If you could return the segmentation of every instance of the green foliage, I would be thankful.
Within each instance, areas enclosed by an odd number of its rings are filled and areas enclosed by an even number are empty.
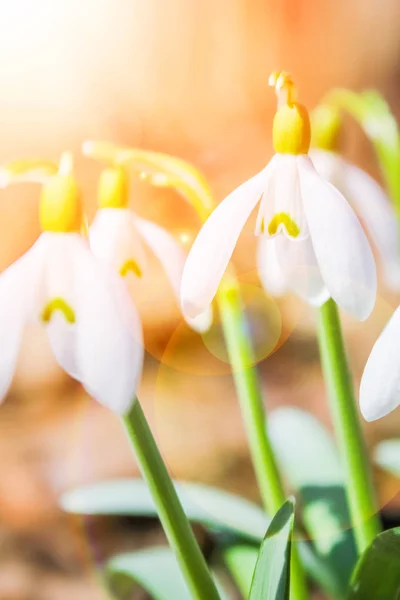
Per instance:
[[[289,600],[290,580],[291,541],[294,523],[295,509],[295,504],[294,500],[288,499],[274,517],[268,529],[264,539],[261,545],[255,569],[250,592],[250,600]]]
[[[378,535],[372,544],[364,553],[361,557],[354,572],[351,583],[348,600],[397,600],[400,596],[400,528],[396,528],[384,532]]]
[[[136,584],[145,590],[156,600],[191,600],[191,596],[185,582],[174,554],[168,548],[156,547],[145,550],[115,556],[108,564],[105,573],[112,589],[118,590],[126,586],[126,578],[132,585]],[[117,597],[121,595],[117,592]]]
[[[269,524],[269,520],[261,508],[254,504],[232,494],[204,485],[189,483],[180,483],[174,482],[185,513],[191,521],[200,523],[213,530],[226,531],[248,540],[259,541]],[[146,516],[157,518],[157,513],[155,505],[147,486],[143,480],[125,479],[127,480],[113,480],[96,483],[70,491],[61,496],[61,505],[66,511],[72,513],[90,515],[98,514]]]
[[[329,432],[309,413],[293,407],[286,407],[271,412],[268,423],[269,435],[280,467],[293,488],[298,494],[302,504],[302,518],[306,529],[323,563],[328,567],[334,580],[332,591],[337,598],[342,598],[347,588],[351,573],[356,561],[356,551],[353,536],[349,528],[349,520],[343,476],[337,451]]]

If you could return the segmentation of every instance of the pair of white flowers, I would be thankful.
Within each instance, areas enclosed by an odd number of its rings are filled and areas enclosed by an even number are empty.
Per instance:
[[[83,221],[83,209],[77,184],[64,164],[44,185],[39,206],[43,233],[28,253],[0,276],[0,339],[4,341],[0,362],[0,396],[5,396],[13,375],[24,326],[30,320],[40,320],[45,324],[54,353],[60,365],[98,400],[118,413],[127,412],[133,402],[142,367],[143,349],[140,322],[121,277],[131,273],[140,278],[145,268],[145,253],[142,241],[159,257],[177,297],[180,289],[182,311],[189,323],[199,331],[205,331],[211,323],[211,304],[242,229],[256,205],[261,200],[255,232],[260,236],[258,262],[261,279],[268,291],[279,295],[291,289],[315,306],[320,306],[331,297],[343,308],[364,321],[374,307],[377,284],[375,263],[367,237],[353,209],[339,190],[328,181],[334,181],[347,196],[363,221],[382,258],[386,282],[399,288],[400,274],[396,220],[382,189],[367,175],[332,153],[314,152],[309,159],[310,125],[307,110],[295,101],[291,78],[285,74],[273,76],[279,102],[273,129],[275,155],[264,170],[232,192],[216,209],[201,230],[184,265],[185,256],[165,229],[134,215],[128,208],[127,183],[123,169],[115,166],[104,171],[100,183],[99,210],[90,229],[90,247],[79,232]],[[361,409],[368,421],[382,416],[398,405],[400,384],[400,353],[395,351],[400,334],[400,308],[377,343],[368,362],[361,387]],[[85,144],[86,154],[91,154],[90,144]]]
[[[233,191],[216,209],[202,228],[191,249],[183,274],[181,290],[182,310],[187,316],[194,317],[205,310],[215,295],[243,227],[256,206],[260,202],[255,233],[260,236],[258,251],[258,264],[261,280],[268,292],[279,295],[291,289],[314,306],[321,306],[331,297],[341,307],[362,321],[368,317],[375,304],[377,285],[375,261],[366,235],[352,207],[332,181],[344,192],[363,222],[381,257],[386,281],[392,288],[400,289],[400,268],[397,224],[394,212],[380,186],[368,175],[331,152],[315,151],[308,156],[311,137],[307,110],[294,100],[295,89],[289,75],[272,75],[271,84],[277,88],[278,108],[274,121],[273,136],[275,154],[265,169]],[[383,417],[400,403],[400,312],[399,308],[391,323],[378,341],[368,362],[361,387],[360,404],[362,413],[368,421]]]
[[[0,277],[0,338],[2,345],[0,356],[0,398],[4,397],[10,385],[16,366],[23,333],[28,322],[40,322],[44,325],[57,362],[71,376],[80,381],[90,395],[119,414],[127,413],[133,402],[142,371],[143,351],[141,324],[123,278],[131,274],[140,278],[145,270],[145,244],[152,250],[164,268],[174,291],[178,296],[182,272],[186,256],[170,234],[158,225],[138,217],[127,208],[128,190],[125,172],[119,166],[103,171],[99,192],[101,205],[89,232],[89,242],[81,234],[84,217],[80,192],[71,171],[72,163],[69,155],[63,155],[58,172],[55,165],[28,163],[26,172],[17,173],[23,163],[17,163],[14,178],[6,168],[0,174],[3,187],[12,181],[33,180],[43,183],[40,205],[40,219],[43,232],[31,249],[4,272]],[[200,332],[207,329],[212,321],[210,309],[189,324]]]

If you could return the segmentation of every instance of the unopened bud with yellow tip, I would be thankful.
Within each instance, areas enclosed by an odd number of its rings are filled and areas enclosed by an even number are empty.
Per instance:
[[[273,127],[273,143],[275,152],[281,154],[292,154],[294,155],[307,154],[310,148],[311,134],[310,119],[307,109],[296,101],[296,97],[297,93],[296,88],[289,74],[284,72],[279,73],[277,72],[271,75],[269,79],[269,85],[275,89],[278,100],[278,108],[274,118]]]

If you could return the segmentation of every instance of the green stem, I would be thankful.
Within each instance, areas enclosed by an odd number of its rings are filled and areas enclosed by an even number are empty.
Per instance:
[[[356,404],[353,385],[347,361],[338,310],[334,301],[330,299],[319,309],[318,336],[323,370],[330,398],[332,416],[345,474],[346,490],[352,525],[354,529],[357,546],[360,554],[367,548],[381,529],[376,502],[374,496],[371,474]]]
[[[221,286],[218,295],[218,303],[229,357],[247,435],[256,476],[264,505],[269,515],[274,515],[281,507],[286,499],[284,490],[272,448],[267,434],[266,415],[256,368],[254,366],[254,357],[249,335],[243,313],[243,309],[237,285],[233,278],[229,277]],[[291,571],[291,591],[293,600],[304,600],[308,598],[307,589],[302,567],[297,552],[293,548]]]
[[[129,414],[123,417],[123,422],[131,443],[134,449],[144,478],[152,495],[162,524],[170,545],[176,556],[189,589],[195,600],[221,600],[204,558],[182,507],[175,489],[138,400],[136,399]]]

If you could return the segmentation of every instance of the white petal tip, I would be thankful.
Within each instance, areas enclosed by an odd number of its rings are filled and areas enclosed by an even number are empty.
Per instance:
[[[193,318],[188,318],[186,315],[185,319],[188,324],[192,329],[198,333],[202,334],[207,332],[210,328],[212,324],[213,320],[213,311],[211,305],[207,309]]]

